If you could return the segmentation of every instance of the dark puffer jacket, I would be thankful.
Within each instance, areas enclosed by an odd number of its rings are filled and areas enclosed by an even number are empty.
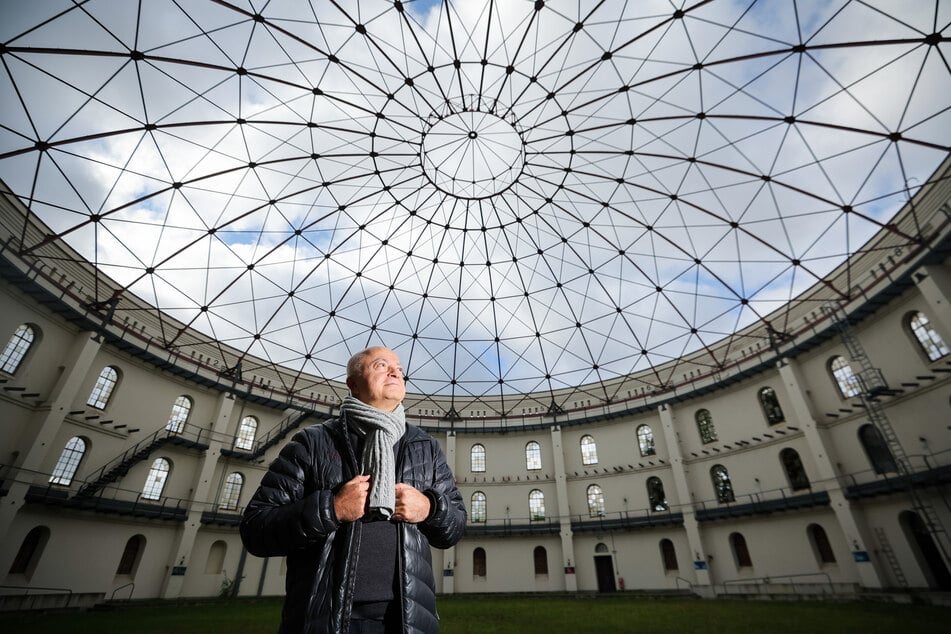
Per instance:
[[[241,535],[248,552],[259,557],[287,556],[286,591],[280,634],[319,634],[348,631],[358,548],[363,523],[339,523],[334,512],[333,496],[340,486],[358,474],[358,464],[343,417],[300,430],[274,460],[248,505],[241,522]],[[429,518],[418,524],[399,523],[399,559],[396,572],[400,577],[403,629],[406,633],[439,632],[430,546],[449,549],[463,536],[466,520],[466,510],[450,469],[436,440],[415,426],[409,425],[396,450],[396,479],[425,493],[434,505]]]

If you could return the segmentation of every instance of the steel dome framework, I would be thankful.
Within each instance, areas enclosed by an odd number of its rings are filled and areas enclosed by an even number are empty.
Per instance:
[[[684,357],[715,371],[730,351],[764,339],[762,333],[783,333],[809,299],[803,292],[819,282],[835,299],[848,299],[851,288],[828,279],[830,271],[876,247],[872,235],[888,232],[893,244],[921,245],[921,226],[892,220],[949,154],[951,135],[950,3],[836,2],[430,2],[205,2],[88,0],[84,2],[4,3],[0,9],[0,177],[29,212],[21,227],[8,227],[20,255],[62,263],[61,241],[96,268],[90,295],[115,321],[148,313],[163,349],[215,346],[224,364],[278,376],[289,395],[341,377],[349,354],[374,343],[394,347],[405,363],[410,390],[454,406],[493,401],[548,403],[576,388],[604,403],[616,398],[615,380],[632,375],[650,390],[668,386]]]

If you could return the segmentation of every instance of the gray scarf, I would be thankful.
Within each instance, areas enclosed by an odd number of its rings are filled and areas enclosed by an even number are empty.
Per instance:
[[[350,395],[343,399],[341,413],[346,416],[347,423],[360,435],[365,437],[362,459],[362,473],[371,475],[369,498],[369,511],[378,513],[387,519],[392,515],[395,505],[395,488],[396,478],[394,456],[394,447],[405,432],[406,427],[404,410],[402,404],[390,413],[366,404]]]

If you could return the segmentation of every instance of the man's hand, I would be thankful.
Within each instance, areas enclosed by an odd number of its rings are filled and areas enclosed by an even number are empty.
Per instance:
[[[431,508],[430,499],[424,494],[410,485],[398,482],[395,486],[395,507],[392,520],[408,523],[418,523],[424,521],[429,515]]]
[[[370,486],[370,475],[357,475],[339,489],[334,498],[334,508],[338,520],[342,522],[353,522],[361,518],[365,513],[368,494]]]

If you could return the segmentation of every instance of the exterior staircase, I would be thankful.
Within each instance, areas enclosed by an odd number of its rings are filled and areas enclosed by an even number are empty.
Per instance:
[[[78,497],[88,497],[94,495],[99,490],[125,476],[134,465],[146,459],[155,451],[165,445],[170,444],[203,450],[207,450],[210,445],[201,437],[208,432],[198,427],[196,433],[189,430],[190,426],[186,426],[182,432],[177,432],[166,428],[157,431],[147,438],[139,442],[94,472],[80,488],[76,495]]]
[[[321,416],[320,414],[308,410],[301,412],[295,412],[287,416],[264,436],[256,441],[251,449],[243,449],[235,447],[222,450],[222,455],[230,456],[238,459],[250,461],[258,459],[269,449],[285,439],[290,432],[296,429],[310,416]]]

